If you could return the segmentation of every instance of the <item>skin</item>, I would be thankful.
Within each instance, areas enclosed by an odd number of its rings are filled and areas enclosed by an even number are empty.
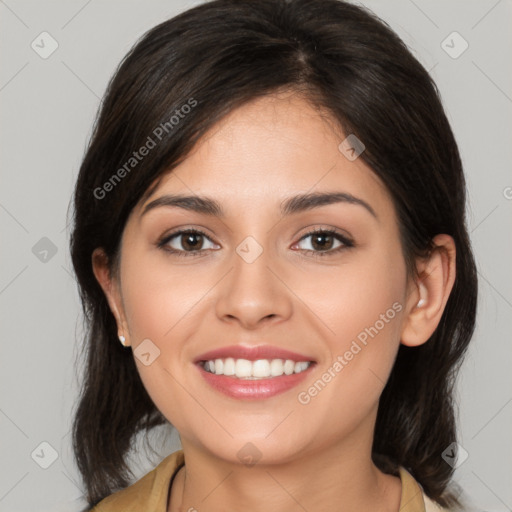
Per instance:
[[[408,279],[400,243],[397,217],[387,188],[360,158],[350,162],[337,148],[344,137],[334,122],[297,94],[276,93],[256,100],[232,112],[204,136],[184,162],[162,178],[152,195],[132,211],[123,233],[119,273],[112,273],[101,247],[93,253],[93,270],[107,297],[119,330],[133,350],[147,337],[160,349],[160,355],[149,367],[134,358],[142,380],[155,405],[179,431],[187,465],[175,477],[167,511],[203,511],[302,511],[351,510],[399,511],[401,479],[381,473],[371,460],[371,448],[379,398],[392,368],[400,343],[414,347],[427,341],[437,327],[455,279],[455,247],[452,237],[442,234],[433,239],[437,247],[429,259],[417,260],[420,279]],[[230,398],[211,388],[200,375],[192,360],[203,352],[233,344],[270,344],[310,356],[317,364],[306,383],[269,399],[246,401]],[[397,301],[403,308],[306,406],[298,402],[297,394],[309,388],[347,350],[360,332],[374,323]],[[360,205],[337,203],[283,217],[278,210],[282,201],[299,193],[345,191],[369,203],[377,218]],[[169,193],[195,194],[216,199],[227,214],[220,218],[169,206],[156,207],[141,215],[144,205]],[[183,258],[156,247],[160,237],[178,228],[204,230],[209,238],[198,238],[199,254]],[[354,240],[355,246],[333,252],[342,242],[327,237],[329,254],[314,257],[323,250],[310,237],[302,239],[312,228],[335,229]],[[235,250],[247,236],[252,236],[264,251],[253,263],[246,263]],[[244,465],[236,453],[250,441],[262,454],[256,466]],[[177,236],[167,245],[186,252],[186,237]]]

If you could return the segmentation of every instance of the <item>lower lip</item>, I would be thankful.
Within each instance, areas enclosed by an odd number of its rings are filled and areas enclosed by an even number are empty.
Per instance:
[[[316,363],[311,363],[307,369],[297,374],[285,375],[277,377],[267,378],[255,380],[240,379],[228,376],[212,374],[208,372],[199,364],[197,366],[201,374],[208,384],[218,391],[232,398],[253,400],[269,398],[289,390],[301,383],[310,373]]]

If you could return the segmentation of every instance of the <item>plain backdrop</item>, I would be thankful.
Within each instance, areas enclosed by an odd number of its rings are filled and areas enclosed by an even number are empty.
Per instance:
[[[0,70],[1,132],[0,224],[1,232],[0,299],[1,318],[0,399],[0,512],[76,511],[82,507],[80,481],[71,450],[70,437],[71,413],[77,394],[75,359],[80,341],[80,307],[68,250],[69,233],[67,211],[73,187],[99,102],[108,81],[120,60],[147,29],[200,2],[177,0],[130,1],[70,0],[0,0],[1,66]],[[456,470],[456,481],[484,511],[512,511],[512,353],[511,349],[512,303],[511,235],[512,231],[512,139],[512,80],[510,62],[512,35],[512,1],[496,0],[376,0],[363,2],[397,31],[437,82],[462,154],[469,188],[468,223],[478,264],[480,293],[476,332],[460,378],[458,389],[461,443],[468,457]],[[164,427],[152,437],[155,454],[132,459],[136,475],[140,477],[180,445],[176,431]]]

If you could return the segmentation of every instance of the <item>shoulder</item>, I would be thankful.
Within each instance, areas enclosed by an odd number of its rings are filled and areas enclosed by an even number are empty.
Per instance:
[[[402,494],[400,508],[400,512],[480,512],[482,511],[458,485],[454,483],[452,489],[453,493],[457,495],[460,506],[456,507],[444,508],[428,497],[424,492],[422,487],[405,468],[400,467],[399,471],[402,484]]]
[[[158,466],[127,488],[120,490],[105,498],[93,508],[91,512],[139,512],[142,510],[150,510],[156,512],[166,512],[170,480],[184,463],[184,459],[183,450],[179,450],[164,458]]]
[[[443,508],[435,502],[433,501],[429,498],[422,492],[425,505],[425,512],[450,512],[448,508]]]
[[[442,507],[425,495],[421,486],[405,468],[400,467],[399,472],[402,484],[402,493],[400,506],[400,510],[406,512],[451,512],[447,509]]]

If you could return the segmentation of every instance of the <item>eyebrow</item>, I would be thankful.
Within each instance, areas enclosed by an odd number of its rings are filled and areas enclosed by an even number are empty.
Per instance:
[[[365,208],[372,216],[379,219],[373,208],[365,201],[346,192],[338,192],[322,193],[318,192],[297,195],[286,199],[281,203],[280,209],[282,216],[287,216],[301,212],[307,211],[327,205],[338,203],[343,203],[361,206]],[[152,201],[145,206],[141,214],[141,217],[149,211],[159,207],[176,207],[206,215],[224,218],[225,214],[221,205],[215,200],[206,196],[192,195],[173,195],[167,194]]]

